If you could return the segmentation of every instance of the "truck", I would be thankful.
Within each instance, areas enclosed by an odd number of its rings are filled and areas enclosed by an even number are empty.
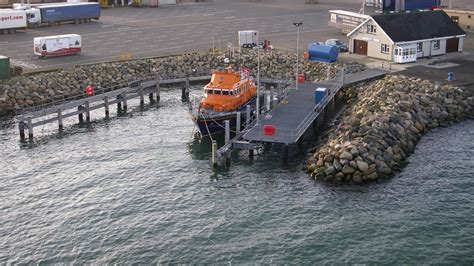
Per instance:
[[[29,28],[35,28],[40,27],[45,24],[51,26],[57,23],[66,22],[74,22],[75,24],[86,23],[90,22],[93,19],[98,20],[100,17],[100,7],[99,3],[91,2],[83,2],[79,3],[62,3],[38,5],[33,6],[25,5],[19,5],[15,6],[15,10],[24,10],[27,14],[27,23]]]
[[[39,56],[41,58],[53,57],[58,56],[71,55],[80,53],[82,45],[81,36],[77,34],[65,34],[67,35],[62,35],[39,37],[35,37],[33,41],[33,46],[34,54]]]
[[[14,33],[18,30],[23,30],[27,28],[27,16],[26,12],[21,10],[5,9],[0,9],[0,34],[10,34]]]
[[[258,45],[258,31],[256,30],[246,30],[242,31],[238,31],[239,46],[245,48],[252,48]]]

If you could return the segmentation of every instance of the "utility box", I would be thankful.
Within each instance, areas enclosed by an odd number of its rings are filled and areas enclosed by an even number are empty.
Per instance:
[[[256,30],[246,30],[244,31],[238,31],[239,42],[239,46],[245,48],[252,48],[258,45],[258,31]]]
[[[0,55],[0,80],[5,80],[10,78],[10,62],[9,57],[4,56]]]
[[[327,96],[327,92],[328,92],[327,88],[324,88],[320,87],[315,90],[314,100],[315,98],[315,104],[318,104],[323,101],[323,99]]]

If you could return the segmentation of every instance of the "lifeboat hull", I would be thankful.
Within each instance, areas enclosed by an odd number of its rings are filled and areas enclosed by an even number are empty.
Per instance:
[[[230,124],[230,128],[235,128],[236,126],[236,114],[231,114],[233,115],[218,116],[214,117],[200,118],[196,120],[196,124],[202,136],[206,136],[221,133],[225,131],[225,120],[229,120]],[[241,117],[241,126],[245,122],[245,118]]]

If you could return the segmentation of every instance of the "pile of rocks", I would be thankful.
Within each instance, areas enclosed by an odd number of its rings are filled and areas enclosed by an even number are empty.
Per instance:
[[[474,108],[474,97],[467,97],[462,89],[448,85],[439,86],[429,81],[401,76],[388,76],[383,79],[373,82],[367,87],[352,88],[347,94],[352,95],[356,92],[357,96],[351,99],[347,108],[340,117],[335,129],[328,134],[327,139],[323,140],[307,160],[307,169],[316,180],[320,180],[338,183],[360,183],[372,181],[389,176],[402,167],[407,156],[413,152],[418,141],[429,129],[448,125],[453,122],[457,122],[472,116]]]
[[[210,75],[212,70],[225,67],[230,65],[235,69],[245,66],[256,72],[257,67],[256,52],[251,50],[246,50],[241,53],[194,53],[175,56],[96,64],[80,66],[69,69],[32,75],[16,77],[9,80],[0,82],[0,115],[12,112],[13,110],[50,102],[59,98],[67,98],[81,94],[87,85],[94,85],[97,89],[124,86],[132,81],[154,78],[168,79],[177,77]],[[274,50],[275,51],[261,53],[261,78],[285,79],[290,80],[295,76],[296,60],[294,53]],[[300,66],[301,72],[306,73],[309,80],[317,80],[326,79],[328,67],[324,64],[300,60]],[[362,69],[361,65],[353,63],[349,65],[346,72],[353,72]],[[340,64],[331,64],[328,69],[333,77]]]

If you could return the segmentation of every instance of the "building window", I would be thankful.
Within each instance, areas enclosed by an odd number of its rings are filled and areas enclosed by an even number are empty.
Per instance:
[[[440,40],[437,40],[433,42],[433,50],[439,50],[440,48]]]
[[[382,44],[381,47],[381,52],[384,53],[389,53],[390,51],[389,45],[385,44]]]
[[[367,33],[376,34],[376,26],[374,25],[367,25]]]
[[[417,45],[417,52],[422,52],[423,50],[423,43],[422,42],[418,42]]]

